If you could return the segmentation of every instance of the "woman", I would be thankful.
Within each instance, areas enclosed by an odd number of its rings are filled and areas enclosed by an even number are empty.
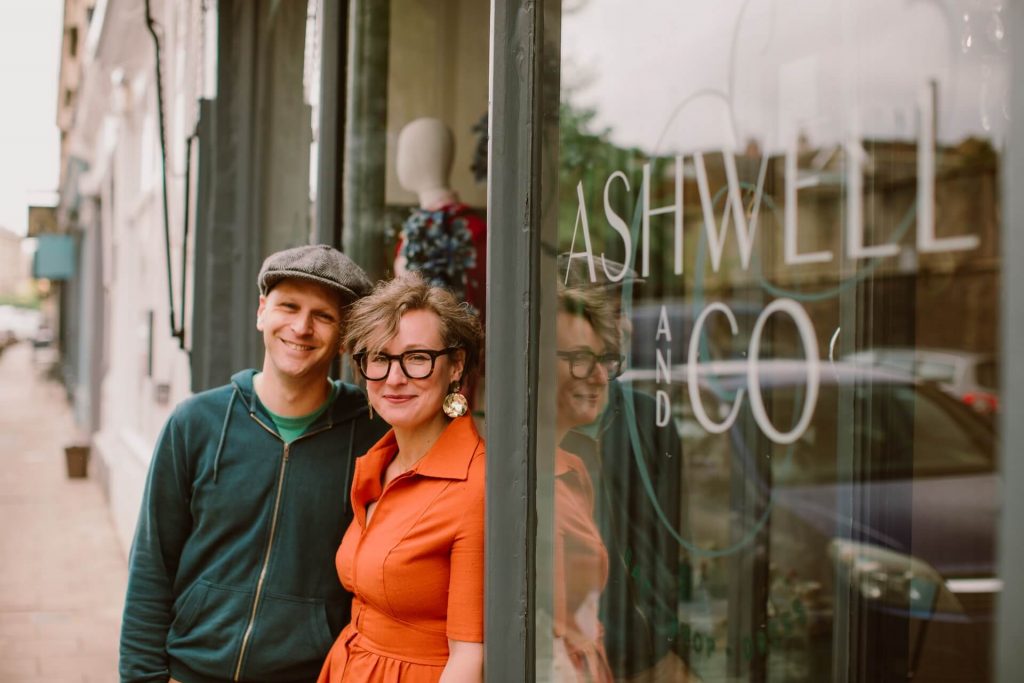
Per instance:
[[[354,519],[340,545],[336,562],[342,584],[353,593],[352,617],[330,652],[319,677],[319,683],[359,682],[448,683],[482,681],[483,613],[484,446],[458,389],[476,369],[482,336],[477,318],[445,290],[427,285],[417,274],[407,274],[379,286],[353,306],[343,342],[366,380],[370,409],[393,428],[357,462],[351,491]]]
[[[584,463],[576,456],[558,447],[555,459],[554,503],[555,521],[554,565],[554,680],[608,682],[613,681],[603,646],[603,628],[598,618],[599,600],[608,576],[608,555],[594,520],[594,493],[592,483]],[[557,382],[556,443],[561,443],[570,429],[595,422],[607,403],[608,382],[621,370],[621,357],[617,350],[619,334],[612,309],[597,291],[560,287],[556,334],[557,346]]]

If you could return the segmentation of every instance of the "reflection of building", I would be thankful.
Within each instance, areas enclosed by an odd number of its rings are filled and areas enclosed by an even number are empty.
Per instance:
[[[988,142],[969,138],[956,145],[936,149],[934,235],[939,241],[966,234],[978,239],[978,248],[922,253],[918,246],[918,148],[913,142],[864,140],[850,153],[839,147],[815,149],[804,140],[793,155],[794,179],[787,178],[787,155],[777,154],[767,159],[761,197],[757,193],[762,157],[756,142],[735,158],[741,200],[747,211],[748,231],[757,215],[749,263],[745,267],[736,223],[726,212],[730,185],[722,152],[705,152],[702,172],[690,156],[683,156],[683,276],[674,276],[673,213],[650,217],[651,275],[635,295],[657,300],[687,291],[713,298],[758,300],[790,294],[799,299],[808,293],[807,305],[826,335],[836,328],[834,298],[817,294],[839,291],[870,275],[877,300],[886,302],[874,311],[885,320],[865,343],[959,348],[990,354],[996,346],[1000,241],[999,228],[997,155]],[[595,254],[607,249],[621,259],[621,239],[605,224],[601,201],[607,176],[601,163],[592,171],[583,171]],[[670,157],[653,163],[650,207],[655,209],[675,206],[675,165]],[[851,181],[850,154],[858,155],[862,171],[860,220],[863,233],[856,247],[866,254],[852,260],[850,197],[856,185]],[[605,143],[592,146],[586,153],[620,159],[619,164],[634,169],[630,184],[636,196],[642,186],[641,165],[651,162],[635,150],[616,149]],[[570,242],[576,208],[575,186],[564,187],[560,227],[565,243]],[[715,247],[709,241],[704,224],[706,204],[713,207],[714,229],[724,233],[718,270],[713,269]],[[915,316],[915,308],[927,309],[938,302],[962,324],[951,326],[936,318]],[[787,221],[792,210],[796,257],[786,254]],[[787,205],[788,183],[795,184],[796,208]],[[703,201],[698,175],[707,181],[709,203]],[[623,200],[619,212],[628,217],[631,201]],[[878,249],[893,245],[891,255],[876,255]],[[794,262],[815,254],[817,261]],[[703,265],[697,263],[698,254],[705,254]]]

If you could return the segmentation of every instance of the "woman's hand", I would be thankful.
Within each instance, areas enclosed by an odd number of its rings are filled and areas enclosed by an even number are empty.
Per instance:
[[[483,643],[459,641],[449,639],[449,658],[438,683],[483,683]]]

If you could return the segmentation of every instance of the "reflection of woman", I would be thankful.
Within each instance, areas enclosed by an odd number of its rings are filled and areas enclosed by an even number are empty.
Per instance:
[[[353,593],[352,618],[329,653],[318,682],[323,683],[482,681],[483,601],[484,448],[458,388],[476,367],[481,337],[479,321],[447,291],[427,285],[418,275],[406,275],[384,284],[353,306],[344,342],[366,379],[370,407],[394,428],[357,461],[351,493],[354,517],[337,553],[337,569],[343,585]]]
[[[594,504],[593,486],[584,464],[577,456],[560,448],[556,451],[554,493],[555,520],[554,567],[554,611],[556,680],[565,681],[612,681],[603,646],[603,629],[598,618],[599,599],[608,575],[608,556],[593,518]],[[609,378],[618,375],[622,359],[615,348],[618,336],[612,312],[593,291],[564,289],[560,291],[557,325],[557,388],[556,443],[560,443],[570,429],[595,421],[606,403]]]

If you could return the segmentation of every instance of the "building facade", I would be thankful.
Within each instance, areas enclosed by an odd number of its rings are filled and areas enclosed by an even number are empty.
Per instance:
[[[485,419],[488,442],[487,677],[493,680],[655,680],[753,681],[1016,680],[1024,668],[1017,646],[1024,624],[1015,539],[1024,473],[1016,457],[1024,367],[1010,352],[1024,337],[1020,226],[1024,164],[1022,10],[1018,5],[957,0],[948,3],[676,2],[413,0],[68,2],[61,84],[62,173],[59,221],[77,239],[79,268],[69,290],[68,383],[103,477],[120,538],[127,549],[153,442],[174,404],[262,358],[255,322],[256,276],[263,255],[286,246],[324,241],[341,247],[377,278],[390,276],[399,230],[418,200],[400,182],[396,161],[402,128],[423,116],[443,121],[455,143],[450,189],[488,228]],[[581,289],[615,320],[614,336],[567,323],[565,301]],[[588,529],[587,554],[571,543],[574,527]],[[589,491],[570,505],[559,491]]]

